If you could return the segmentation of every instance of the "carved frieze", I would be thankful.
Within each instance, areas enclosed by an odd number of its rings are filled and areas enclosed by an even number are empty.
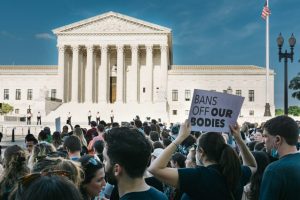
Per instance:
[[[145,25],[146,24],[137,23],[133,21],[126,20],[126,19],[115,16],[108,16],[108,17],[89,22],[84,24],[67,29],[61,32],[74,33],[113,33],[117,32],[130,33],[136,33],[159,32],[164,31],[157,28]]]

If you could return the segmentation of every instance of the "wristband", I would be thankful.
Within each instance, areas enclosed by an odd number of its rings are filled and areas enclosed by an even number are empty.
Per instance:
[[[171,142],[178,148],[179,148],[179,146],[175,141]]]

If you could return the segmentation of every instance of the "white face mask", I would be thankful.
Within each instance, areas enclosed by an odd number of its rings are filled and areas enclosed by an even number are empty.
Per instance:
[[[198,166],[202,166],[202,165],[201,161],[197,158],[196,159],[196,165]]]

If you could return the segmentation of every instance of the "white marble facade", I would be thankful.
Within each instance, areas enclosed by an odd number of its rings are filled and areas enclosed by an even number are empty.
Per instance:
[[[85,121],[86,116],[82,117],[82,112],[86,113],[91,109],[99,110],[107,119],[112,108],[118,120],[130,120],[136,115],[140,115],[142,119],[146,117],[159,118],[167,122],[174,122],[181,121],[186,118],[190,103],[187,96],[193,97],[193,89],[201,89],[214,90],[222,92],[230,87],[234,94],[238,89],[246,99],[240,117],[262,117],[265,104],[265,69],[254,66],[180,66],[172,65],[172,36],[171,29],[160,26],[114,12],[109,12],[101,15],[52,30],[57,37],[58,57],[58,66],[0,66],[0,101],[14,104],[15,109],[19,109],[19,114],[25,113],[26,107],[31,106],[34,111],[40,111],[46,115],[44,104],[44,95],[49,96],[56,90],[55,98],[62,100],[63,104],[58,108],[54,110],[46,117],[49,121],[58,116],[64,117],[68,111],[72,109],[75,120],[80,121]],[[16,100],[15,93],[18,88],[22,90],[22,96],[29,88],[33,89],[34,100]],[[274,115],[274,73],[271,69],[269,82],[271,111]],[[249,90],[254,90],[254,101],[247,101]],[[4,89],[9,89],[10,99],[4,99]],[[41,98],[35,98],[39,95],[44,88],[44,92]],[[177,91],[178,100],[173,97]],[[74,105],[79,109],[73,110]]]

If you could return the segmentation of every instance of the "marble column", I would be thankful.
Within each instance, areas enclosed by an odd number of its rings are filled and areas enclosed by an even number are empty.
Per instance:
[[[162,45],[160,46],[161,56],[161,73],[162,81],[161,79],[160,98],[162,98],[158,101],[166,101],[167,96],[167,92],[168,74],[168,46],[166,45]]]
[[[92,103],[92,94],[93,84],[92,86],[93,80],[93,52],[94,48],[93,45],[88,45],[87,48],[87,62],[85,74],[85,98],[84,98],[86,103]]]
[[[59,83],[58,83],[60,87],[59,87],[58,91],[57,98],[62,100],[63,103],[65,100],[64,95],[66,91],[67,83],[64,79],[65,67],[65,49],[64,45],[60,45],[59,47],[58,45],[58,50],[59,54],[58,59],[58,71]]]
[[[119,102],[123,103],[124,101],[124,46],[122,45],[118,45],[117,48],[117,92],[116,101]]]
[[[101,58],[97,57],[97,53],[98,53],[95,49],[94,47],[93,56],[93,62],[92,69],[93,67],[92,72],[93,76],[92,83],[92,90],[93,88],[92,95],[92,100],[93,98],[92,102],[95,103],[97,102],[97,99],[98,95],[97,97],[98,92],[97,88],[98,82],[98,72],[97,70],[100,64],[100,59]]]
[[[70,102],[71,101],[72,89],[72,85],[71,87],[72,83],[72,55],[70,50],[67,57],[67,68],[66,66],[67,74],[67,93],[68,91],[66,98],[67,96],[67,102]]]
[[[153,45],[146,45],[146,72],[148,79],[147,78],[146,93],[146,102],[153,102]]]
[[[79,57],[79,46],[72,46],[73,57],[72,64],[72,83],[71,87],[72,89],[71,102],[78,102],[78,88],[79,76],[78,71]]]
[[[131,60],[132,70],[132,80],[129,80],[133,82],[134,87],[132,89],[132,93],[133,95],[131,101],[134,102],[138,102],[139,83],[139,79],[138,60],[138,45],[131,45],[131,49],[132,57],[131,55],[132,61]]]
[[[84,94],[85,84],[84,80],[86,64],[86,56],[84,56],[84,51],[83,53],[82,49],[79,49],[78,70],[78,75],[79,81],[78,88],[79,90],[78,95],[79,103],[83,103],[84,101]]]
[[[106,45],[102,45],[100,46],[101,52],[101,63],[100,68],[98,71],[98,102],[102,102],[107,103],[108,99],[108,60],[108,46]]]

